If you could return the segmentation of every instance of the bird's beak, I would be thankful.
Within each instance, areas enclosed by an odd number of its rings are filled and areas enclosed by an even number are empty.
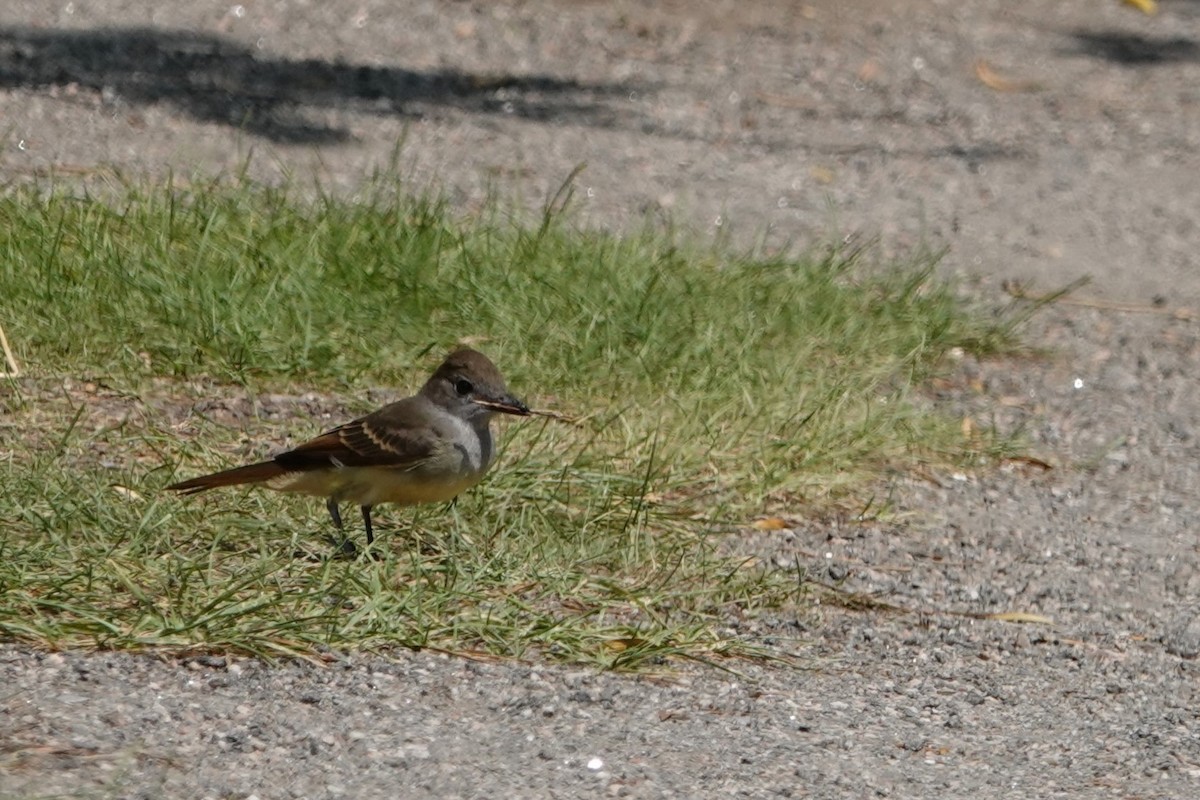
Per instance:
[[[498,398],[473,398],[476,404],[495,412],[503,413],[520,416],[526,416],[530,414],[530,411],[526,405],[510,395],[506,395]]]

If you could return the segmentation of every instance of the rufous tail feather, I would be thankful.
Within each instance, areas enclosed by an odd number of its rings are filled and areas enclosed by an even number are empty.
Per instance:
[[[187,495],[194,494],[221,487],[237,485],[262,483],[286,473],[285,469],[273,461],[268,461],[240,467],[198,477],[170,485],[165,489]]]

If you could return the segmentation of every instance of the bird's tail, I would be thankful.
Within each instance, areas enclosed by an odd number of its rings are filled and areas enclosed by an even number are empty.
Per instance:
[[[198,477],[170,485],[165,489],[187,495],[199,493],[215,488],[235,485],[264,483],[285,473],[285,469],[273,461],[266,461]]]

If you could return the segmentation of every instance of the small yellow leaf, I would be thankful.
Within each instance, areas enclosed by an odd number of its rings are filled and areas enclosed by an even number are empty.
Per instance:
[[[1023,92],[1032,91],[1038,88],[1036,83],[1029,81],[1018,81],[1007,78],[994,71],[984,60],[978,59],[975,65],[975,72],[978,79],[986,86],[996,91],[1003,92]]]
[[[1156,0],[1123,0],[1124,4],[1135,8],[1151,16],[1157,12],[1157,4]]]
[[[810,174],[814,181],[823,185],[828,185],[834,182],[836,176],[832,169],[822,166],[814,166],[810,168]]]
[[[144,499],[142,495],[135,491],[126,487],[118,485],[113,485],[112,488],[116,493],[126,499],[140,501]]]
[[[606,648],[614,652],[624,652],[630,648],[645,644],[645,640],[638,638],[623,638],[610,640],[603,644]]]
[[[771,517],[757,520],[752,523],[752,527],[758,530],[768,531],[775,530],[783,530],[790,527],[786,521],[779,517]]]

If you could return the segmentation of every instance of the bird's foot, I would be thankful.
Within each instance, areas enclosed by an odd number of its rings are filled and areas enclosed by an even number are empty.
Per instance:
[[[383,556],[373,546],[361,547],[349,538],[338,538],[330,535],[327,539],[333,549],[328,558],[336,559],[355,560],[364,555],[374,561],[383,561]]]
[[[325,537],[332,550],[328,557],[336,559],[356,559],[360,552],[360,548],[351,538],[330,535]]]

